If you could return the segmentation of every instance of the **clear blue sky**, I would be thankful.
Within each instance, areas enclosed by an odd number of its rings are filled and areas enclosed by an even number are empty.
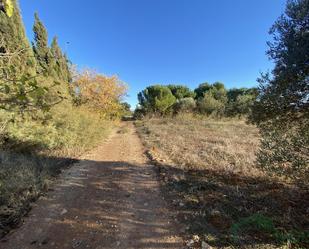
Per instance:
[[[48,29],[50,39],[55,35],[59,36],[60,43],[74,64],[95,68],[100,72],[110,75],[116,74],[130,86],[128,101],[134,107],[137,102],[136,94],[150,84],[159,83],[165,84],[172,83],[183,83],[193,89],[202,82],[222,81],[228,88],[235,87],[248,87],[256,85],[256,80],[261,71],[266,71],[272,68],[272,64],[265,55],[266,41],[270,39],[268,32],[269,28],[284,10],[286,0],[88,0],[20,0],[21,10],[29,38],[32,39],[33,13],[37,11]],[[71,43],[66,46],[66,41]]]

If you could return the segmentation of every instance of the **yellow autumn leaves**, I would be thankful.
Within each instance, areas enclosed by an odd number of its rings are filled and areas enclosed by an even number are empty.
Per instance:
[[[85,105],[95,111],[100,112],[104,116],[116,117],[121,114],[122,109],[121,100],[126,94],[128,88],[126,84],[120,80],[117,76],[113,76],[109,77],[98,73],[93,70],[88,70],[88,69],[81,72],[75,73],[74,81],[72,85],[74,91],[77,97],[76,102],[79,105]]]
[[[11,17],[13,15],[14,11],[14,6],[12,0],[1,0],[3,1],[4,9],[7,15],[7,16]]]

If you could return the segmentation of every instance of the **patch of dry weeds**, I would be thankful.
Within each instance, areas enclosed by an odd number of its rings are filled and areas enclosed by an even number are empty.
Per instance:
[[[216,248],[308,248],[308,228],[309,224],[308,215],[308,188],[296,186],[278,179],[265,176],[255,165],[255,154],[259,146],[259,133],[255,127],[247,124],[244,120],[218,120],[195,118],[188,116],[181,117],[148,119],[136,122],[137,129],[148,150],[148,154],[158,166],[158,173],[162,183],[163,190],[177,214],[175,218],[186,225],[187,229],[185,233],[188,239],[195,235]]]

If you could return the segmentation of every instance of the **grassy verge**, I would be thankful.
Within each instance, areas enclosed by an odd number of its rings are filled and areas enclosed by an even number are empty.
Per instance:
[[[10,117],[5,112],[0,115],[2,125],[6,124],[6,128],[2,130],[2,147],[0,153],[0,237],[7,233],[10,229],[18,224],[23,215],[29,211],[32,202],[48,189],[52,181],[61,171],[64,168],[76,161],[81,154],[97,145],[103,138],[107,136],[113,125],[112,122],[102,120],[99,115],[82,108],[77,108],[70,106],[57,106],[51,112],[44,122],[31,119],[15,120],[13,123],[8,121]]]
[[[259,141],[259,135],[255,127],[248,125],[242,120],[215,120],[194,118],[190,116],[182,117],[144,120],[135,122],[139,133],[145,144],[149,149],[149,153],[159,167],[159,175],[162,180],[162,186],[170,202],[175,208],[177,220],[184,224],[186,228],[185,235],[186,239],[195,238],[195,247],[200,248],[202,240],[216,248],[308,248],[308,206],[308,189],[295,186],[281,179],[266,177],[255,165],[255,153],[258,149]]]

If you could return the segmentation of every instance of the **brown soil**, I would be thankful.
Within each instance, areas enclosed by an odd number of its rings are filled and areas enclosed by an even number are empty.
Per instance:
[[[78,163],[74,165],[69,170],[65,171],[49,193],[38,201],[21,226],[3,239],[0,244],[0,248],[11,249],[56,248],[62,249],[71,248],[88,248],[92,249],[115,248],[137,249],[142,248],[148,249],[183,248],[183,242],[178,233],[183,229],[179,224],[175,224],[172,211],[167,204],[160,190],[160,186],[153,166],[149,165],[143,153],[143,148],[132,123],[127,123],[119,130],[114,132],[107,141],[86,156]]]

